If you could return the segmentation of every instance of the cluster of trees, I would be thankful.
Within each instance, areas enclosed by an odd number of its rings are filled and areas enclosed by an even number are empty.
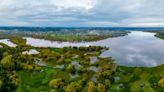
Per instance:
[[[19,84],[19,80],[18,73],[20,71],[40,71],[41,69],[41,67],[36,64],[35,63],[35,57],[32,55],[25,55],[21,53],[24,51],[26,51],[33,47],[26,45],[26,40],[18,38],[13,38],[12,41],[17,44],[17,47],[10,47],[4,44],[0,44],[4,47],[2,48],[0,48],[0,92],[12,92],[16,89]]]
[[[88,82],[84,80],[80,80],[71,82],[66,85],[66,82],[64,80],[60,79],[54,79],[50,81],[49,84],[50,88],[51,88],[50,92],[58,92],[59,90],[63,92],[63,91],[66,92],[106,92],[107,90],[106,85],[105,85],[101,83],[96,83],[92,81],[88,81]]]
[[[56,79],[54,79],[49,82],[49,86],[53,89],[61,88],[64,87],[65,83],[64,80],[63,80],[60,78]]]
[[[5,52],[3,55],[3,57],[1,61],[0,62],[0,71],[1,69],[0,74],[0,83],[1,81],[0,86],[0,92],[9,92],[15,89],[18,85],[19,81],[17,73],[15,70],[16,70],[15,67],[16,67],[14,62],[12,62],[12,60],[11,56],[7,53]]]
[[[22,63],[21,66],[22,64],[22,69],[28,71],[40,71],[41,69],[42,68],[38,65],[34,64]]]
[[[15,48],[15,51],[19,52],[23,51],[27,51],[31,49],[32,47],[31,46],[26,44],[26,39],[24,39],[20,37],[13,37],[9,40],[18,46]],[[13,47],[13,49],[14,49],[14,48]]]
[[[16,71],[12,71],[11,73],[7,74],[7,76],[9,80],[13,86],[17,87],[19,83],[18,75]]]
[[[79,60],[80,59],[81,59],[79,63],[83,65],[89,65],[90,63],[90,59],[89,55],[85,55],[85,53],[90,52],[94,52],[94,51],[98,52],[102,52],[100,51],[104,49],[105,48],[98,46],[90,46],[88,47],[66,47],[57,49],[57,51],[51,51],[54,49],[50,48],[51,49],[47,48],[42,48],[38,49],[40,53],[37,56],[37,57],[42,59],[45,62],[53,64],[67,64],[71,63],[71,62],[74,57],[75,56],[77,55]]]
[[[68,80],[56,79],[51,80],[49,84],[52,84],[50,85],[51,89],[51,92],[59,92],[59,90],[61,90],[65,92],[82,92],[80,91],[89,92],[106,92],[111,86],[114,80],[114,76],[115,68],[116,67],[114,63],[111,62],[113,62],[112,58],[102,58],[98,57],[99,60],[93,64],[90,64],[90,55],[85,54],[88,52],[88,51],[84,52],[85,47],[81,47],[81,49],[80,49],[77,47],[69,47],[62,49],[63,53],[61,57],[63,56],[63,58],[62,60],[64,65],[64,69],[61,70],[74,75],[78,75],[80,76],[74,79],[76,80],[72,79]],[[94,66],[98,68],[100,70],[96,72],[95,71],[89,70],[89,66],[90,67],[93,66]],[[76,64],[73,64],[72,61],[76,62],[82,66],[78,69],[74,68],[76,67]],[[93,81],[92,79],[93,75],[96,75],[97,81],[98,82]],[[72,60],[72,58],[74,55],[78,55],[78,58],[76,58]],[[70,61],[66,63],[66,57],[68,60],[68,57]],[[94,50],[89,51],[91,52],[96,51]],[[59,82],[62,82],[62,84],[65,84],[61,86],[61,83]],[[67,50],[69,49],[70,51]],[[87,46],[86,48],[88,48]],[[72,55],[69,55],[70,54]],[[58,60],[57,61],[58,63]]]
[[[6,51],[3,55],[3,57],[1,61],[0,60],[0,64],[4,67],[2,68],[8,69],[12,69],[14,67],[14,63],[12,62],[11,57]]]
[[[21,39],[23,38],[16,36],[18,37],[14,37],[11,39],[9,40],[11,41],[15,44],[17,44],[19,46],[26,45],[26,39]]]
[[[100,51],[104,49],[108,49],[106,47],[96,46],[92,46],[84,47],[80,46],[82,47],[66,47],[64,48],[69,48],[69,49],[81,51],[87,52]]]
[[[55,63],[58,64],[70,63],[72,58],[74,57],[72,56],[78,55],[80,55],[78,56],[84,60],[85,61],[81,61],[80,63],[85,65],[89,65],[90,61],[89,63],[90,59],[89,56],[83,54],[87,52],[92,52],[97,51],[99,52],[103,49],[105,48],[98,46],[90,46],[88,47],[66,47],[59,49],[58,48],[58,52],[52,51],[51,50],[47,48],[43,48],[39,49],[39,53],[40,52],[37,56],[39,58],[43,59],[43,61],[48,62],[54,62],[55,65]]]
[[[83,82],[80,80],[81,81],[72,82],[63,88],[65,92],[76,92],[81,91]]]
[[[88,55],[82,55],[78,57],[82,59],[79,61],[79,64],[86,66],[89,66],[90,64],[90,56]]]
[[[66,69],[67,71],[73,74],[76,72],[75,65],[71,64],[69,64]]]
[[[160,31],[162,32],[157,32],[155,36],[160,38],[163,39],[164,39],[164,32]]]
[[[66,53],[61,54],[54,52],[49,49],[40,49],[39,51],[40,53],[36,56],[39,58],[43,60],[44,62],[54,64],[59,64],[70,63],[71,62],[72,54],[70,51],[64,52]]]

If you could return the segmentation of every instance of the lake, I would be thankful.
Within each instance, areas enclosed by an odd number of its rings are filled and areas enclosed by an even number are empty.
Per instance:
[[[115,38],[109,39],[106,40],[105,46],[111,47],[110,48],[110,50],[104,52],[101,56],[110,56],[114,58],[119,65],[130,66],[145,66],[149,67],[156,66],[163,64],[164,64],[164,40],[162,40],[153,36],[156,34],[152,33],[138,31],[134,31],[129,34],[129,35],[122,37]]]
[[[155,33],[146,32],[138,31],[130,31],[132,32],[127,35],[122,37],[110,38],[98,41],[92,42],[81,42],[77,43],[67,42],[62,42],[52,41],[41,39],[37,39],[33,38],[25,37],[27,40],[27,44],[29,44],[36,47],[57,47],[59,48],[69,46],[91,46],[89,45],[96,46],[105,46],[111,48],[101,54],[101,57],[113,57],[113,59],[115,59],[117,64],[125,66],[137,66],[150,67],[157,66],[163,64],[164,64],[164,40],[154,37]]]
[[[75,46],[90,46],[88,45],[105,46],[111,48],[101,54],[101,57],[108,57],[110,56],[114,58],[119,65],[130,66],[143,66],[150,67],[157,66],[163,64],[164,64],[164,40],[154,37],[155,33],[146,32],[138,31],[131,31],[127,36],[112,38],[110,38],[103,40],[92,42],[82,42],[78,43],[64,42],[50,41],[42,39],[26,38],[27,40],[27,44],[38,47],[56,47]]]

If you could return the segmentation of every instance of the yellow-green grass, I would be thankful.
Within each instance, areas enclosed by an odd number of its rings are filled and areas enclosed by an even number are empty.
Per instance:
[[[164,90],[164,88],[161,88],[157,86],[159,85],[155,85],[153,84],[157,84],[159,80],[161,75],[164,75],[164,65],[161,65],[161,66],[149,68],[145,67],[126,67],[120,66],[117,71],[118,71],[120,76],[120,80],[114,84],[115,86],[115,88],[116,92],[130,92],[128,91],[133,92],[163,92]],[[119,83],[124,85],[124,88],[118,88]],[[144,85],[144,86],[142,89],[141,86],[143,83]]]

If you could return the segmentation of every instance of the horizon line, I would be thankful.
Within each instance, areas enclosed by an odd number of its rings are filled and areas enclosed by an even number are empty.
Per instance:
[[[133,27],[127,26],[115,26],[111,27],[111,26],[108,27],[104,26],[106,27],[102,26],[0,26],[0,28],[8,28],[6,27],[15,28],[164,28],[164,26],[160,27],[154,26],[147,27],[147,26],[138,27],[134,27],[133,25]]]

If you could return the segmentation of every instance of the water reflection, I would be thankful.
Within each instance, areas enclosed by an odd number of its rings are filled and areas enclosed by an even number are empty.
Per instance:
[[[154,33],[145,32],[139,31],[133,31],[128,35],[123,37],[111,38],[99,41],[93,42],[89,42],[83,43],[85,42],[79,43],[62,42],[60,43],[55,41],[51,41],[38,39],[30,38],[26,38],[27,40],[27,44],[29,44],[33,46],[46,47],[57,47],[74,46],[86,46],[90,45],[105,46],[110,48],[109,50],[104,52],[101,56],[104,57],[112,56],[116,61],[119,65],[132,66],[156,66],[162,64],[164,64],[164,41],[158,38],[154,37]]]
[[[164,41],[159,39],[155,37],[154,38],[154,33],[143,32],[137,31],[133,31],[135,32],[132,32],[127,36],[116,38],[109,39],[107,42],[107,45],[110,46],[110,50],[103,53],[102,52],[102,56],[112,56],[115,60],[116,58],[117,63],[121,65],[130,66],[156,66],[162,64],[164,64]]]

